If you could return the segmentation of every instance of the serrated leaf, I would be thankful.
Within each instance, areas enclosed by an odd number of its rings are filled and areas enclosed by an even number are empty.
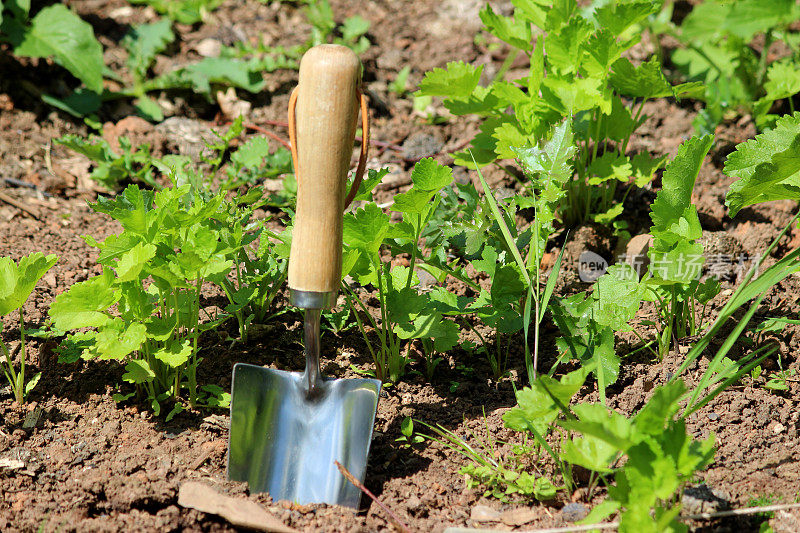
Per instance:
[[[121,194],[112,199],[99,197],[97,203],[89,205],[96,211],[107,214],[116,220],[127,230],[140,235],[145,235],[149,227],[147,213],[152,209],[154,196],[152,191],[144,190],[135,185],[129,185]]]
[[[263,162],[264,158],[269,155],[269,142],[267,138],[263,137],[254,137],[250,139],[238,148],[231,156],[231,161],[243,168],[255,168],[260,166]]]
[[[730,217],[735,216],[741,208],[765,201],[784,199],[797,200],[800,196],[800,119],[800,111],[791,116],[784,116],[777,121],[775,128],[759,135],[754,139],[738,145],[735,152],[729,155],[724,168],[725,175],[740,179],[731,185],[726,200]]]
[[[585,18],[575,16],[557,32],[550,33],[545,40],[546,63],[563,75],[577,72],[580,65],[584,44],[595,30]]]
[[[53,254],[46,256],[40,252],[35,252],[22,258],[16,263],[9,257],[0,257],[0,317],[22,306],[33,291],[37,283],[41,278],[59,259]]]
[[[583,56],[582,67],[590,77],[603,78],[607,75],[612,65],[620,58],[621,54],[624,50],[617,41],[616,36],[603,28],[590,36],[586,41],[581,44],[583,51]]]
[[[377,254],[380,247],[389,230],[389,218],[375,203],[369,203],[351,214],[345,215],[344,219],[343,240],[349,246],[361,249],[371,256]]]
[[[155,358],[163,362],[172,368],[176,368],[187,362],[192,354],[192,346],[191,341],[187,340],[182,343],[174,342],[154,353]]]
[[[151,381],[155,378],[155,374],[145,360],[134,359],[127,363],[125,367],[126,372],[123,374],[122,379],[127,382],[139,384]]]
[[[500,39],[514,47],[528,52],[532,50],[531,37],[531,30],[526,20],[522,18],[510,18],[495,14],[490,5],[487,4],[484,9],[480,11],[479,16],[488,31]]]
[[[443,96],[452,98],[463,99],[469,97],[477,86],[484,66],[473,67],[461,61],[447,63],[446,69],[436,68],[426,73],[419,87],[418,96]]]
[[[621,58],[614,63],[612,72],[609,78],[610,85],[619,93],[626,96],[649,99],[668,96],[677,97],[688,95],[702,94],[703,85],[698,82],[685,83],[673,87],[664,76],[659,59],[655,56],[635,68],[628,58]]]
[[[669,231],[671,225],[675,223],[682,217],[691,204],[691,197],[694,185],[705,157],[713,143],[714,135],[707,135],[702,137],[695,136],[681,145],[675,157],[667,166],[662,177],[662,188],[652,206],[651,218],[654,223],[651,232],[655,237],[658,232]]]
[[[91,26],[63,4],[56,4],[43,8],[31,21],[30,27],[25,30],[21,42],[15,44],[14,54],[31,57],[53,57],[55,61],[83,82],[88,88],[96,93],[102,93],[102,76],[103,66],[102,47],[95,37]]]
[[[756,33],[767,31],[781,24],[793,22],[793,14],[794,0],[771,0],[767,3],[760,0],[739,0],[731,4],[730,10],[723,24],[723,29],[730,32],[748,42]]]
[[[572,398],[581,389],[589,371],[585,368],[581,368],[563,376],[558,380],[546,375],[539,376],[530,387],[526,387],[516,392],[517,405],[505,413],[502,418],[506,427],[521,432],[529,432],[529,424],[541,435],[545,433],[548,425],[553,422],[561,411],[559,405],[553,400],[554,396],[561,405],[568,406]]]
[[[510,0],[515,8],[515,17],[523,18],[531,22],[536,26],[540,28],[544,28],[546,19],[550,4],[547,0]]]
[[[434,195],[443,187],[452,183],[452,169],[437,162],[432,158],[425,158],[416,163],[411,177],[413,185],[412,189],[407,192],[395,196],[392,210],[410,214],[419,214],[424,212]]]
[[[108,322],[109,318],[105,311],[119,300],[120,294],[118,290],[113,287],[114,279],[114,273],[108,269],[104,269],[103,273],[88,280],[74,284],[65,292],[56,297],[48,312],[56,328],[63,331],[87,327],[99,327]]]
[[[122,360],[131,353],[140,349],[142,345],[147,339],[145,325],[136,322],[128,324],[117,318],[110,323],[104,325],[95,337],[95,342],[93,346],[84,352],[101,360]]]
[[[633,170],[631,162],[627,156],[621,155],[615,152],[605,152],[590,163],[588,170],[591,175],[588,180],[589,185],[597,185],[610,180],[616,180],[622,182],[627,182],[632,175]]]
[[[116,268],[118,281],[122,282],[138,280],[143,267],[155,256],[156,251],[156,247],[151,244],[139,243],[121,256]]]
[[[129,68],[140,78],[144,78],[150,66],[158,53],[164,51],[167,45],[173,41],[175,37],[171,29],[171,23],[169,19],[162,19],[157,22],[133,26],[125,36],[121,43],[128,52],[129,56],[127,62]]]
[[[645,1],[633,1],[629,2],[610,2],[594,11],[594,18],[600,26],[609,30],[613,35],[620,35],[624,32],[631,26],[643,20],[649,15],[658,11],[660,7],[659,2]]]
[[[643,292],[643,288],[640,284],[638,275],[632,266],[623,263],[610,266],[604,275],[599,278],[594,286],[593,297],[596,303],[593,310],[593,320],[598,324],[609,327],[615,331],[632,331],[627,322],[633,319],[640,306]]]
[[[795,63],[791,61],[779,61],[771,64],[767,73],[768,81],[763,85],[766,92],[765,99],[770,100],[776,100],[790,97],[800,92],[800,74]]]

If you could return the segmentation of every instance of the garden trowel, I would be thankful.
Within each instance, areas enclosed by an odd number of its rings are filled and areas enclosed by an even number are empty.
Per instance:
[[[247,364],[235,364],[233,371],[228,467],[229,479],[248,482],[252,492],[268,491],[274,500],[284,499],[300,503],[324,503],[358,507],[361,491],[349,483],[334,464],[337,460],[359,480],[364,478],[381,383],[375,379],[327,379],[321,376],[319,333],[321,311],[335,304],[341,276],[344,188],[353,147],[359,99],[360,62],[352,51],[343,46],[322,45],[310,49],[301,60],[298,85],[290,105],[290,124],[298,192],[288,270],[288,281],[291,303],[305,310],[304,334],[306,367],[304,373],[283,371]]]

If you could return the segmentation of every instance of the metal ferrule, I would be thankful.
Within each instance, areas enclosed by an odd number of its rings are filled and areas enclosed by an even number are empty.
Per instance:
[[[337,291],[321,292],[307,291],[292,289],[290,287],[290,301],[292,305],[305,309],[326,309],[331,308],[335,305],[337,297]]]

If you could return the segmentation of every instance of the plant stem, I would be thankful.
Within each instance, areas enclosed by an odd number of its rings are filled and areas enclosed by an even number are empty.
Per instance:
[[[20,334],[21,338],[20,343],[20,370],[17,376],[17,385],[15,393],[17,400],[20,404],[24,402],[24,396],[25,388],[24,384],[25,366],[26,354],[25,333],[23,309],[21,305],[19,309],[20,321]]]

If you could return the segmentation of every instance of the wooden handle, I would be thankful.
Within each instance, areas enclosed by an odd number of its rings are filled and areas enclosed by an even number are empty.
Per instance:
[[[303,57],[300,64],[296,109],[296,138],[298,186],[297,203],[288,271],[288,285],[292,290],[325,293],[339,291],[341,268],[344,189],[353,149],[358,107],[356,94],[360,76],[360,61],[351,50],[343,46],[326,44],[311,48]]]

